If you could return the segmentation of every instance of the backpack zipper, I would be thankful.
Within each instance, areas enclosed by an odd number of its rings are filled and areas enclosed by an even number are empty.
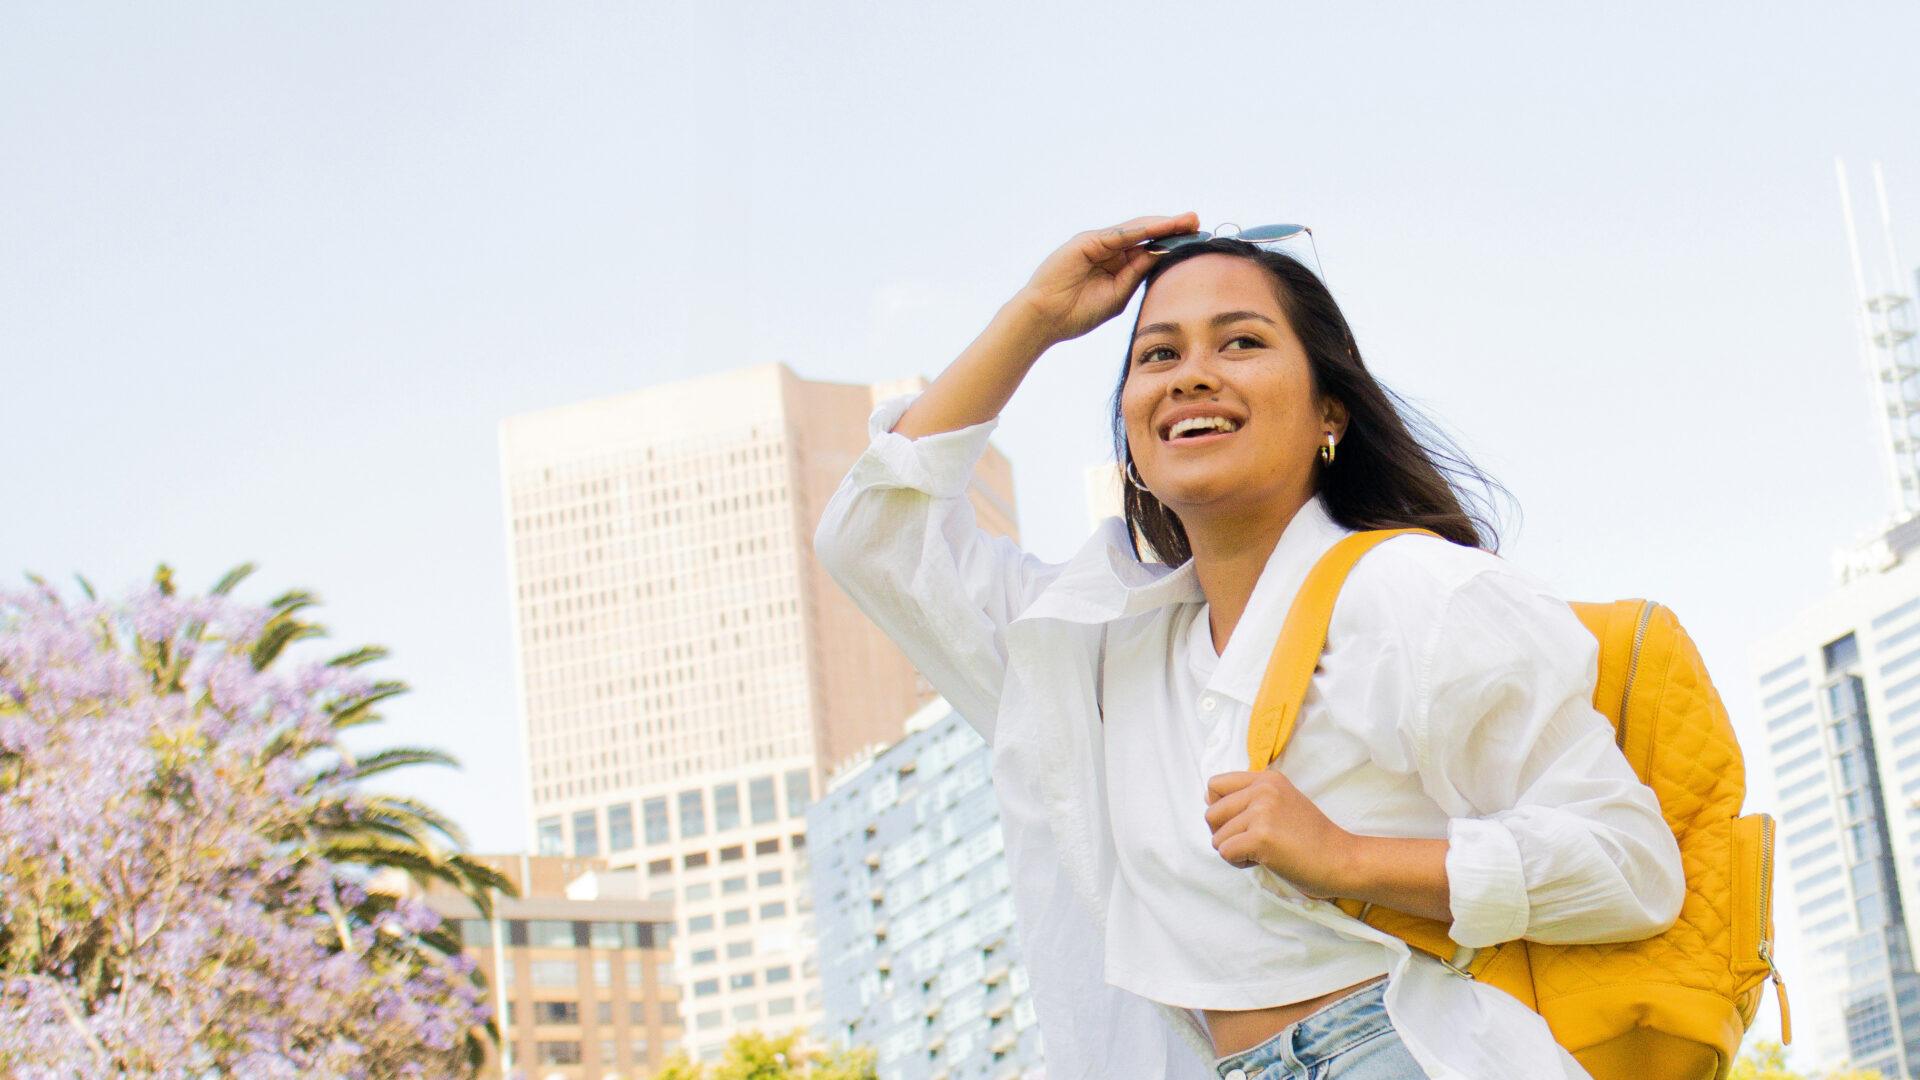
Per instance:
[[[1641,647],[1645,637],[1652,610],[1656,606],[1653,602],[1644,600],[1629,657],[1629,661],[1622,692],[1616,736],[1616,745],[1624,751],[1627,729],[1627,707],[1640,656]]]
[[[1791,1044],[1790,1014],[1784,980],[1773,963],[1772,940],[1768,932],[1771,910],[1771,893],[1773,866],[1773,846],[1775,823],[1772,815],[1762,813],[1761,909],[1757,939],[1759,943],[1759,956],[1767,965],[1769,976],[1774,985],[1781,1014],[1782,1044]]]

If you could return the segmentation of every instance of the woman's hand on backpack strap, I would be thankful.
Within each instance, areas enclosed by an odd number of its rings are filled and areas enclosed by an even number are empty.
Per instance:
[[[1213,833],[1212,845],[1226,862],[1241,868],[1263,865],[1315,899],[1352,898],[1448,922],[1452,919],[1446,867],[1447,839],[1366,836],[1349,832],[1332,821],[1280,771],[1272,770],[1224,772],[1209,779],[1205,817]]]
[[[1122,310],[1157,256],[1140,245],[1152,239],[1198,231],[1198,215],[1192,211],[1176,216],[1142,216],[1111,227],[1078,233],[1045,259],[1015,299],[1030,312],[1049,341],[1058,342],[1081,336]]]

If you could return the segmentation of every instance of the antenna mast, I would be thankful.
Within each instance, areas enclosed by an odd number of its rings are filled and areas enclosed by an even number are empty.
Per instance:
[[[1914,422],[1920,415],[1920,342],[1916,341],[1914,306],[1910,294],[1901,290],[1902,269],[1894,242],[1883,174],[1877,160],[1873,166],[1882,237],[1890,278],[1885,288],[1876,280],[1870,292],[1862,261],[1844,164],[1836,157],[1836,169],[1858,301],[1857,321],[1862,359],[1873,385],[1892,497],[1893,520],[1898,523],[1920,514],[1920,433]]]

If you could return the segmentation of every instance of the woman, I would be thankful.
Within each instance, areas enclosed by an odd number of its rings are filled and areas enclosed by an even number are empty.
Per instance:
[[[1522,937],[1553,942],[1630,940],[1662,932],[1676,919],[1684,888],[1677,846],[1652,796],[1613,746],[1611,726],[1592,706],[1598,643],[1553,591],[1491,552],[1447,476],[1364,366],[1341,312],[1318,279],[1292,258],[1220,238],[1157,254],[1144,242],[1197,229],[1191,212],[1081,233],[1052,254],[982,333],[924,392],[883,401],[870,418],[871,443],[824,510],[815,552],[833,576],[989,743],[1020,935],[1051,1077],[1399,1078],[1585,1077],[1532,1010],[1342,913],[1329,899],[1344,896],[1450,921],[1452,940],[1472,949]],[[1112,409],[1117,459],[1123,464],[1125,519],[1108,518],[1068,563],[1047,563],[978,528],[965,487],[999,413],[1040,354],[1109,320],[1146,283]],[[1251,704],[1292,597],[1316,559],[1351,530],[1423,525],[1444,536],[1396,536],[1361,560],[1345,584],[1292,741],[1270,769],[1247,771],[1246,740]],[[1137,533],[1159,560],[1141,561]]]

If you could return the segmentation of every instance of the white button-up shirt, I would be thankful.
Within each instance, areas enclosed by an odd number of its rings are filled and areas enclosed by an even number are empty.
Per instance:
[[[1587,1076],[1533,1012],[1499,990],[1461,977],[1261,867],[1234,868],[1213,852],[1204,815],[1207,777],[1244,768],[1250,707],[1293,596],[1316,559],[1347,531],[1313,498],[1283,531],[1228,642],[1204,677],[1195,672],[1194,633],[1213,651],[1195,568],[1141,563],[1131,552],[1122,518],[1107,518],[1067,563],[1048,563],[979,528],[965,490],[996,420],[912,440],[890,431],[915,395],[882,401],[869,418],[870,443],[826,507],[814,538],[816,557],[988,743],[1022,951],[1054,1080],[1214,1077],[1212,1044],[1202,1015],[1174,985],[1114,977],[1116,968],[1171,959],[1211,1002],[1228,985],[1277,1003],[1309,997],[1298,969],[1264,967],[1293,944],[1309,961],[1348,965],[1371,950],[1389,976],[1386,1009],[1411,1053],[1434,1079],[1491,1080]],[[1544,941],[1630,940],[1662,931],[1676,919],[1684,889],[1679,853],[1651,792],[1634,777],[1592,702],[1598,643],[1551,589],[1491,553],[1419,534],[1389,540],[1360,561],[1346,582],[1281,770],[1335,822],[1353,832],[1446,838],[1453,940],[1475,948],[1521,937]],[[1226,936],[1193,929],[1230,909],[1236,915]],[[1187,765],[1163,757],[1170,738],[1193,751]]]

